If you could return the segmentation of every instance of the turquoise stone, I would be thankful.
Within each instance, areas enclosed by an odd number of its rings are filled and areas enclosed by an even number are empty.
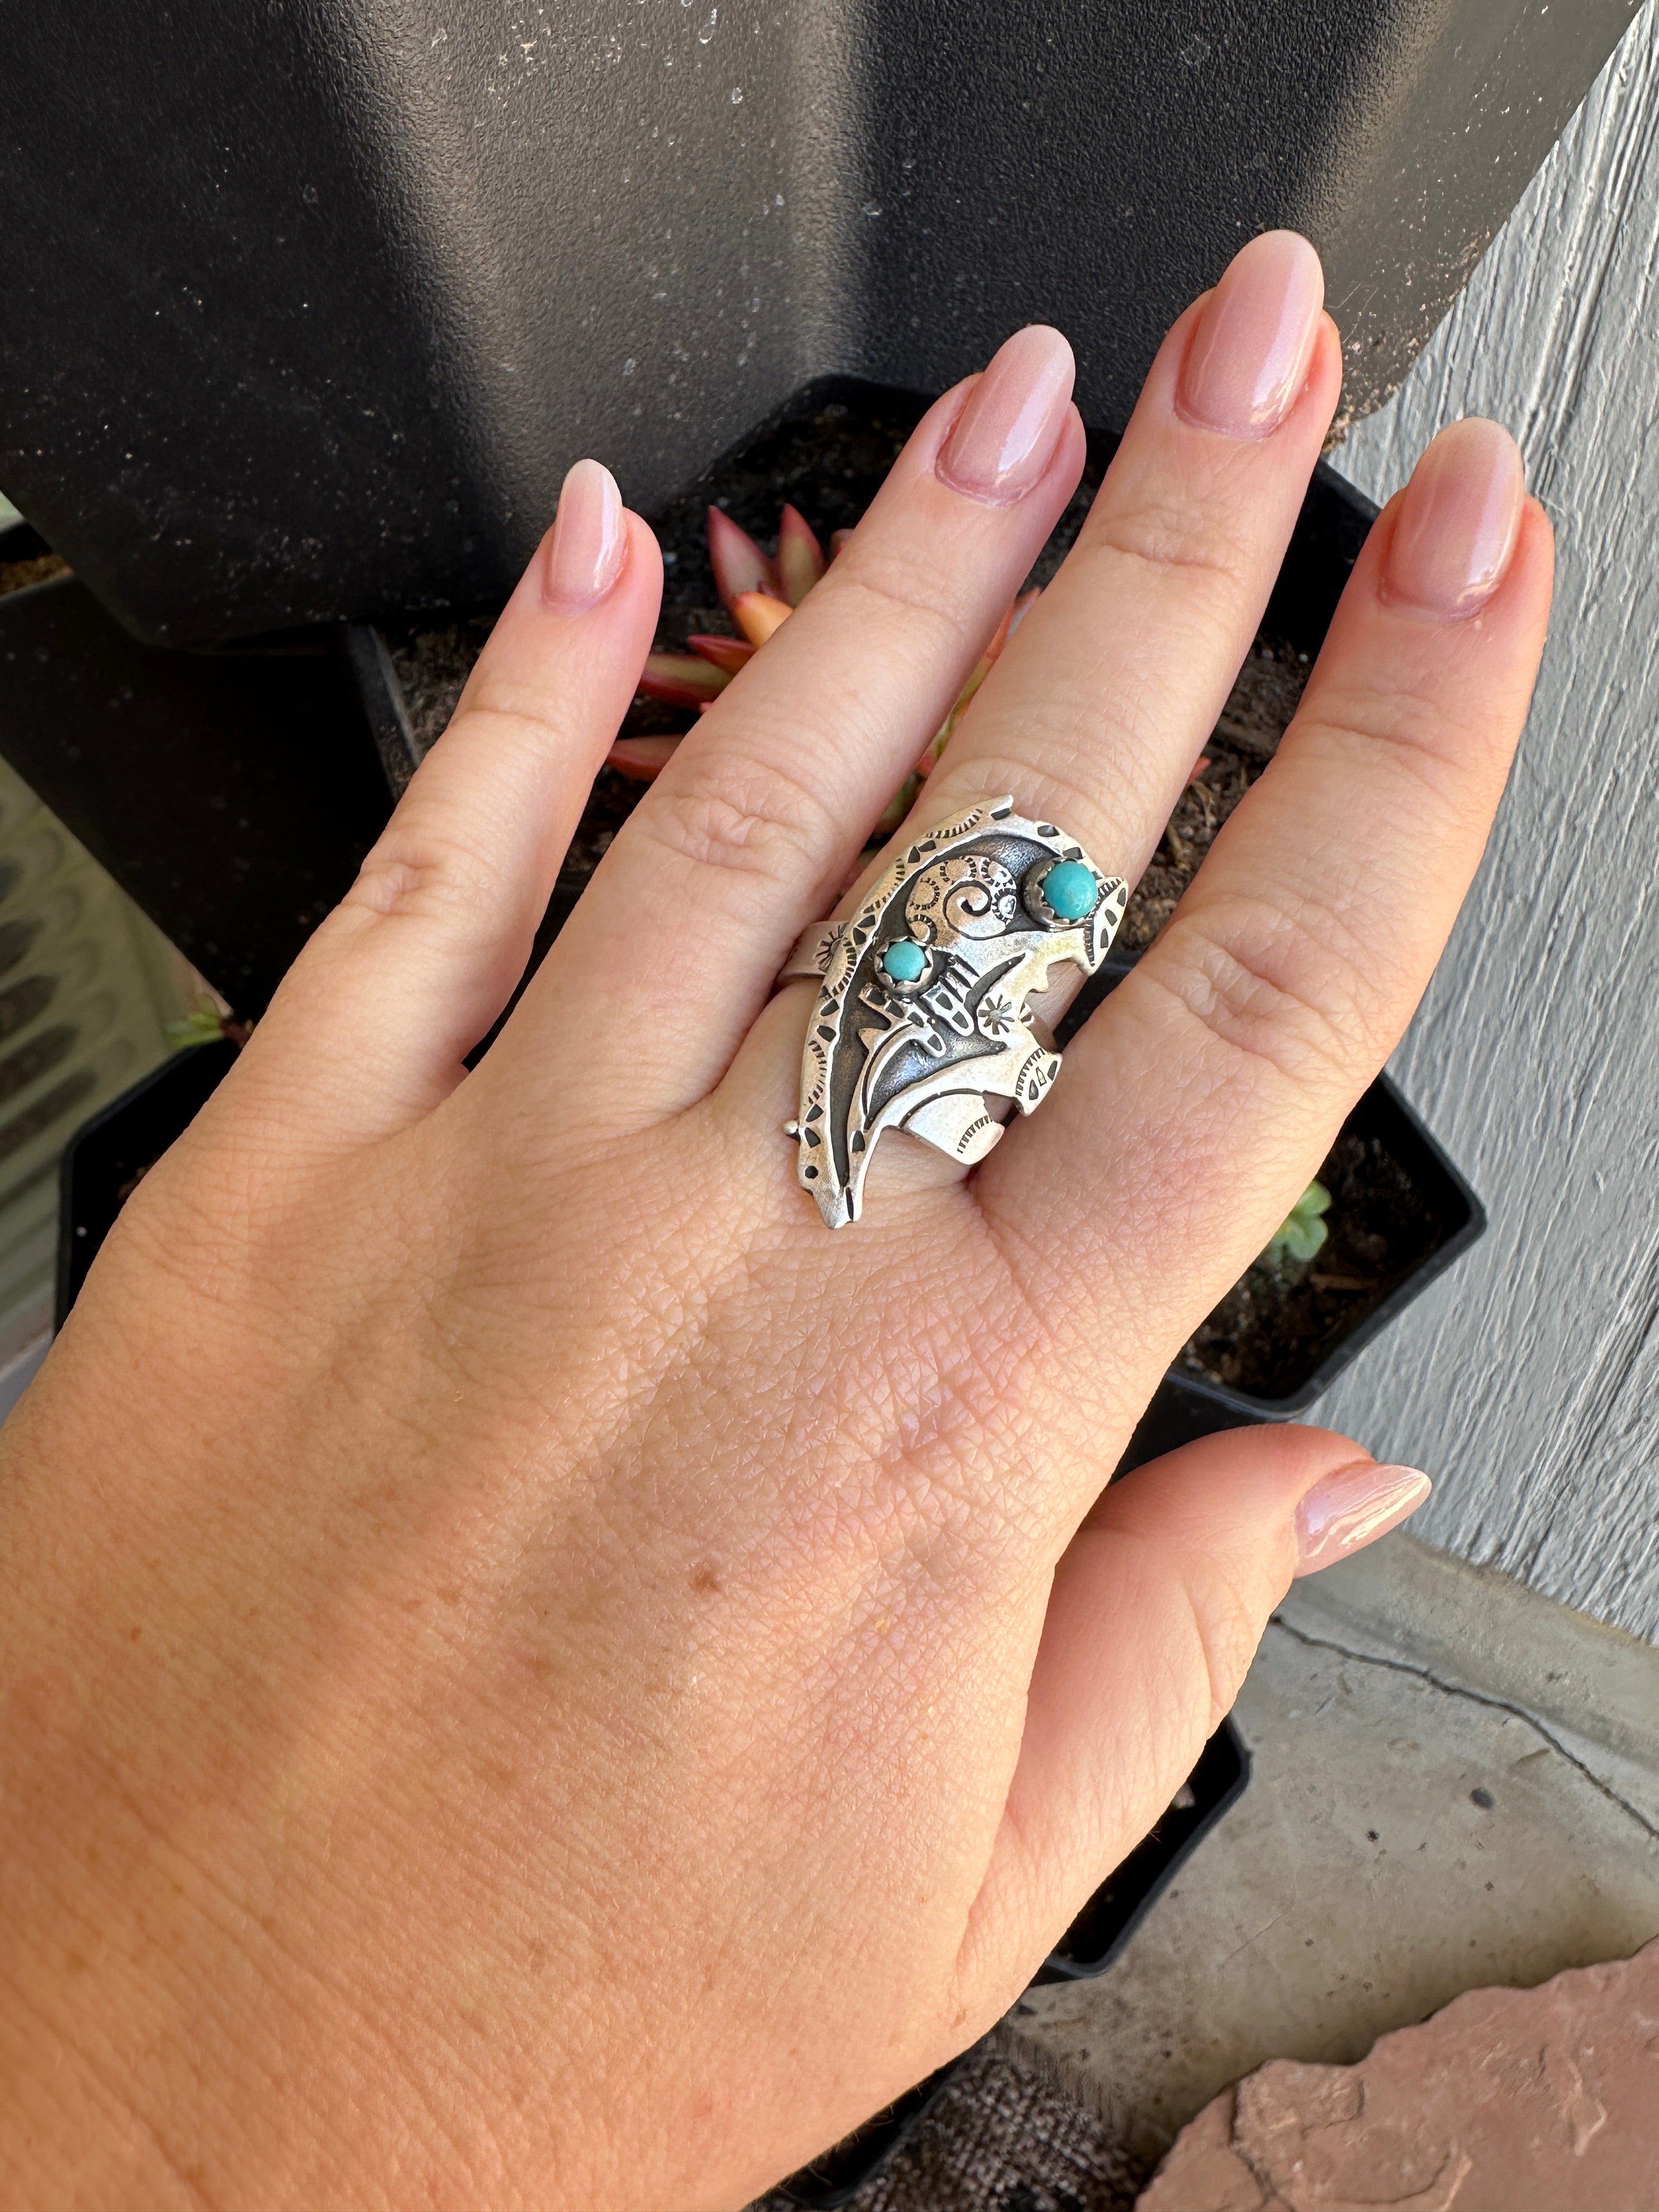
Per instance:
[[[926,966],[926,956],[921,947],[910,940],[898,940],[887,947],[882,957],[882,965],[889,977],[898,982],[911,983],[921,979]]]
[[[1098,888],[1092,871],[1084,864],[1074,862],[1059,862],[1042,878],[1042,896],[1052,911],[1066,921],[1080,921],[1091,914],[1098,901]]]

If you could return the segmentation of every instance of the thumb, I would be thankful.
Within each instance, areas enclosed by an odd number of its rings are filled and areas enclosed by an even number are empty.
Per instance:
[[[1293,1579],[1352,1553],[1405,1520],[1430,1494],[1429,1478],[1413,1469],[1376,1463],[1353,1442],[1328,1431],[1279,1425],[1231,1431],[1202,1439],[1140,1468],[1104,1492],[1058,1563],[1030,1689],[1024,1731],[999,1838],[969,1929],[974,1973],[1021,1975],[1049,1948],[1095,1888],[1163,1814],[1238,1692],[1271,1613]]]

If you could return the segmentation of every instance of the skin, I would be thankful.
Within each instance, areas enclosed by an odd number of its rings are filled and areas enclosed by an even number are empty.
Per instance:
[[[907,1138],[884,1139],[860,1226],[830,1237],[795,1183],[787,1141],[809,989],[769,990],[796,932],[834,907],[872,822],[955,695],[1076,483],[1084,446],[1073,413],[1036,488],[1001,506],[966,499],[933,471],[970,386],[938,403],[832,573],[690,736],[624,829],[504,1033],[473,1074],[461,1064],[516,981],[566,842],[650,646],[660,585],[655,544],[633,517],[621,580],[586,611],[554,605],[540,554],[388,830],[201,1119],[131,1200],[44,1371],[0,1437],[0,1671],[7,1749],[0,1814],[0,2170],[16,2207],[736,2206],[977,2037],[1009,2005],[1074,1910],[1165,1806],[1233,1695],[1297,1562],[1297,1505],[1362,1448],[1306,1428],[1237,1431],[1103,1487],[1170,1357],[1282,1220],[1412,1013],[1478,860],[1525,713],[1547,616],[1549,530],[1528,502],[1498,588],[1465,619],[1426,614],[1389,586],[1399,501],[1375,528],[1281,753],[1231,820],[1169,930],[1073,1044],[1054,1097],[969,1179]],[[1202,302],[1172,332],[1075,553],[990,676],[921,798],[920,822],[1003,790],[1133,878],[1145,864],[1251,637],[1339,394],[1340,345],[1325,320],[1286,418],[1269,434],[1230,438],[1183,416],[1178,383]]]

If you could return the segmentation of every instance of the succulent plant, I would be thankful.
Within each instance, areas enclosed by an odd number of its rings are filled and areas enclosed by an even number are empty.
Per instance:
[[[1261,1255],[1263,1263],[1281,1267],[1291,1263],[1306,1265],[1316,1256],[1327,1242],[1329,1229],[1324,1218],[1333,1202],[1331,1194],[1317,1179],[1310,1183]]]
[[[173,1051],[217,1042],[226,1034],[225,1020],[216,1007],[199,1006],[188,1013],[167,1023],[163,1033],[167,1044]]]
[[[693,635],[685,653],[653,653],[647,660],[638,689],[647,698],[701,714],[712,704],[818,582],[854,532],[838,529],[830,538],[828,556],[811,527],[793,505],[784,505],[774,557],[717,507],[708,510],[708,550],[719,595],[742,635]],[[888,835],[902,819],[959,720],[1037,593],[1034,590],[1011,605],[991,643],[908,777],[895,794],[878,826],[877,836]],[[664,768],[680,740],[677,735],[620,738],[611,750],[609,763],[631,777],[648,781]]]
[[[709,635],[692,635],[687,653],[653,653],[647,660],[639,688],[644,696],[698,711],[712,702],[823,575],[827,563],[816,536],[793,505],[783,508],[775,562],[718,507],[707,510],[709,556],[721,601],[744,635],[738,638]]]
[[[169,1048],[174,1052],[227,1039],[240,1048],[252,1034],[252,1022],[240,1019],[214,996],[204,992],[190,1012],[164,1024],[163,1036]]]

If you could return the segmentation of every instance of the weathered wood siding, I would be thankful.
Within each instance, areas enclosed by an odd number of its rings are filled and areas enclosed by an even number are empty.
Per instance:
[[[1434,1543],[1650,1638],[1659,1638],[1659,22],[1651,0],[1394,403],[1355,431],[1335,459],[1350,478],[1379,501],[1396,489],[1433,430],[1465,413],[1492,414],[1515,431],[1559,535],[1561,573],[1552,639],[1528,736],[1480,879],[1394,1070],[1488,1202],[1493,1224],[1485,1243],[1362,1360],[1318,1413],[1379,1451],[1432,1471],[1440,1488],[1413,1528]]]

